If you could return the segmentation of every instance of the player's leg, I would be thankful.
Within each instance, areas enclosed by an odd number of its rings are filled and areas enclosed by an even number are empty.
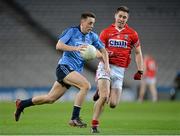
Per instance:
[[[104,104],[109,100],[107,100],[109,96],[110,88],[110,74],[105,72],[104,67],[104,63],[100,62],[98,66],[98,68],[96,72],[97,86],[99,87],[97,87],[99,91],[98,90],[99,96],[99,100],[98,98],[95,104],[94,103],[94,108],[92,120],[92,128],[91,126],[92,133],[98,133],[97,127],[99,126],[99,118],[103,110],[104,106]]]
[[[75,86],[81,90],[77,93],[77,95],[76,96],[74,105],[76,105],[80,107],[81,107],[82,104],[86,96],[88,91],[90,90],[91,86],[89,81],[82,75],[75,71],[72,72],[68,75],[65,77],[63,81],[68,84]]]
[[[113,66],[112,66],[111,70],[113,74],[111,78],[111,87],[109,100],[108,104],[109,103],[110,108],[114,108],[119,104],[120,98],[122,92],[122,88],[124,76],[125,69],[121,67]]]
[[[15,119],[17,121],[19,120],[21,113],[22,111],[23,113],[24,108],[30,107],[30,106],[43,104],[48,103],[52,103],[62,96],[65,92],[67,89],[67,88],[62,86],[61,84],[56,81],[48,94],[37,96],[34,97],[29,99],[23,100],[16,100],[16,104]]]
[[[111,88],[109,100],[108,104],[109,103],[110,108],[115,108],[119,103],[122,91],[122,89],[116,88]]]
[[[151,93],[152,97],[152,101],[155,102],[157,101],[158,97],[156,86],[156,84],[157,83],[153,82],[149,84],[149,89]]]
[[[138,101],[142,102],[144,99],[144,97],[146,89],[146,83],[145,79],[142,79],[140,82],[139,95]]]
[[[100,62],[98,66],[98,68],[96,72],[96,79],[94,80],[98,81],[98,79],[109,79],[110,81],[110,77],[107,77],[110,75],[106,73],[104,69],[104,63],[102,62]],[[93,101],[97,101],[99,98],[99,89],[97,84],[97,88],[94,95],[93,96]]]
[[[74,71],[72,72],[65,77],[63,81],[68,84],[75,86],[81,90],[77,93],[75,98],[73,110],[71,119],[69,123],[72,126],[85,127],[88,125],[84,123],[83,123],[79,117],[80,112],[81,108],[81,107],[86,96],[88,91],[90,90],[91,86],[88,80],[83,76],[77,72]]]
[[[94,95],[93,96],[93,101],[97,101],[99,98],[99,90],[98,85]]]
[[[110,90],[110,80],[106,79],[99,79],[98,82],[99,94],[99,98],[94,105],[94,108],[92,122],[92,133],[98,133],[99,131],[98,132],[97,128],[99,125],[99,118],[104,108],[105,103],[109,100],[106,99],[108,99]]]
[[[120,73],[119,75],[118,74],[116,78],[114,75],[114,79],[113,77],[111,83],[111,88],[109,97],[109,101],[108,101],[110,108],[115,108],[119,103],[122,91],[123,80],[123,76],[119,76],[121,75]]]
[[[63,85],[58,82],[56,80],[55,82],[51,89],[49,93],[44,95],[36,96],[32,98],[32,103],[35,105],[39,105],[44,104],[46,103],[51,104],[53,103],[63,95],[67,89],[65,86],[61,86]]]
[[[22,101],[18,99],[16,102],[16,103],[15,120],[18,121],[20,117],[21,113],[24,109],[25,108],[30,106],[43,104],[46,103],[52,103],[62,96],[66,90],[71,86],[69,85],[64,83],[63,80],[67,75],[73,71],[74,70],[71,70],[68,66],[64,65],[58,65],[56,69],[56,72],[57,80],[54,84],[49,93],[44,95],[38,96],[34,96],[36,97],[25,100]]]

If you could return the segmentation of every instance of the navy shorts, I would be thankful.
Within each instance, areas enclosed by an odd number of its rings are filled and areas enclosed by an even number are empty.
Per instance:
[[[67,75],[73,71],[75,70],[71,69],[68,65],[60,64],[58,64],[57,68],[56,69],[56,74],[57,80],[60,84],[68,89],[72,86],[68,84],[64,82],[63,81],[63,80]]]

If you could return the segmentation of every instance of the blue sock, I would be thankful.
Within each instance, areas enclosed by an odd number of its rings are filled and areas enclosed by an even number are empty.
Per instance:
[[[80,107],[74,106],[71,120],[78,118],[79,118],[79,114],[81,109]]]
[[[21,105],[20,105],[23,109],[27,107],[35,105],[32,103],[32,98],[29,99],[23,100],[21,101]]]

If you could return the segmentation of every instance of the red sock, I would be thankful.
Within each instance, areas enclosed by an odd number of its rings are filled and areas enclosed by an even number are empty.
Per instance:
[[[99,121],[97,120],[92,120],[92,127],[98,127],[99,125]]]

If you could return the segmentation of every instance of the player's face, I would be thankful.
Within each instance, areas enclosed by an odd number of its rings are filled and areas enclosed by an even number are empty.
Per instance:
[[[94,26],[95,20],[95,18],[89,17],[85,19],[82,19],[81,22],[81,31],[85,34],[90,32],[90,30],[91,32]]]
[[[128,14],[128,13],[123,11],[119,11],[119,12],[115,14],[115,23],[116,27],[120,28],[120,29],[124,27],[128,20],[129,15]]]

